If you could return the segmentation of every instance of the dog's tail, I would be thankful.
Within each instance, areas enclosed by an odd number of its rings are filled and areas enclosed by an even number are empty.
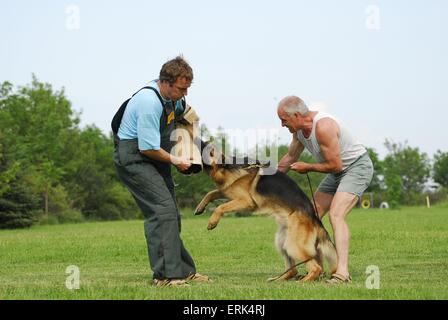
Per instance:
[[[318,237],[317,250],[321,257],[325,259],[329,266],[331,274],[335,273],[337,269],[337,256],[336,249],[327,231],[323,228],[322,227],[319,231]]]

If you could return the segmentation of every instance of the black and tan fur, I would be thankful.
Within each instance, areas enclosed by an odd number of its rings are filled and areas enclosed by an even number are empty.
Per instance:
[[[314,209],[309,199],[296,183],[285,174],[278,171],[273,175],[262,175],[262,168],[258,166],[250,166],[246,164],[218,164],[212,159],[209,166],[204,164],[205,170],[217,186],[216,190],[211,191],[204,197],[195,210],[195,214],[202,214],[209,203],[219,198],[229,198],[228,202],[220,205],[214,210],[208,222],[208,229],[211,230],[215,228],[224,214],[229,212],[244,211],[266,213],[274,216],[279,226],[276,236],[276,245],[278,250],[284,258],[287,272],[280,277],[267,279],[270,280],[288,280],[296,277],[298,270],[294,267],[297,262],[309,260],[306,264],[308,274],[300,281],[311,281],[319,277],[323,272],[323,259],[329,263],[331,274],[336,271],[337,259],[335,248],[320,220],[314,213]]]

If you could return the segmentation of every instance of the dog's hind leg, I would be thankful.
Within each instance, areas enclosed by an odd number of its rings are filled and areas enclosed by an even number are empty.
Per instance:
[[[285,273],[280,276],[272,277],[266,281],[275,281],[288,280],[295,277],[297,274],[297,270],[294,266],[295,264],[295,260],[289,256],[287,252],[284,247],[285,242],[286,238],[286,226],[280,225],[276,235],[275,241],[277,249],[283,257],[285,261]]]
[[[306,267],[308,271],[308,273],[304,278],[299,280],[299,281],[303,282],[312,281],[318,278],[322,273],[323,269],[322,267],[316,259],[312,259],[306,263]]]
[[[323,273],[323,268],[320,263],[319,259],[316,259],[316,251],[308,250],[301,250],[296,248],[288,251],[292,255],[299,261],[305,262],[305,264],[307,271],[307,275],[300,279],[299,281],[303,282],[312,281],[318,278]]]
[[[223,196],[221,192],[220,191],[216,189],[207,193],[201,201],[196,208],[194,212],[194,215],[199,215],[203,213],[207,205],[211,202]]]
[[[328,263],[330,270],[330,274],[332,274],[336,272],[337,266],[337,256],[335,247],[331,241],[329,236],[327,232],[325,230],[321,230],[320,232],[320,236],[319,236],[317,248],[318,250]]]
[[[305,262],[308,273],[301,281],[305,282],[314,280],[320,276],[323,270],[321,258],[316,249],[317,231],[313,222],[302,216],[299,214],[291,214],[288,218],[288,224],[287,237],[285,243],[285,248],[289,255],[297,261]]]

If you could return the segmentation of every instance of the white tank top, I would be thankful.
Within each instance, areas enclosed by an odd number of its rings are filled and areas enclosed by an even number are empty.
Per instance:
[[[326,161],[322,153],[315,134],[317,122],[323,118],[330,118],[334,120],[339,127],[340,133],[339,142],[340,150],[340,154],[342,162],[342,169],[344,170],[368,150],[356,139],[348,131],[336,118],[326,113],[320,111],[314,116],[312,131],[308,138],[304,137],[302,130],[298,130],[297,135],[298,139],[313,156],[317,162],[322,163]]]

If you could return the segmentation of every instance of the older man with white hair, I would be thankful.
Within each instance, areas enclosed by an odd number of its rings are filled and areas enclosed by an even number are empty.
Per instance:
[[[280,101],[277,112],[283,127],[287,127],[292,134],[292,139],[288,153],[278,162],[278,170],[286,173],[290,169],[304,174],[311,171],[327,173],[314,195],[318,214],[321,219],[328,211],[331,225],[333,229],[338,259],[337,269],[326,282],[334,284],[351,282],[348,264],[350,232],[345,219],[348,214],[356,204],[363,193],[369,187],[373,174],[373,165],[365,147],[352,136],[346,128],[335,117],[323,112],[309,110],[303,100],[295,96],[288,96]],[[308,163],[297,161],[305,147],[313,156],[318,163]]]

